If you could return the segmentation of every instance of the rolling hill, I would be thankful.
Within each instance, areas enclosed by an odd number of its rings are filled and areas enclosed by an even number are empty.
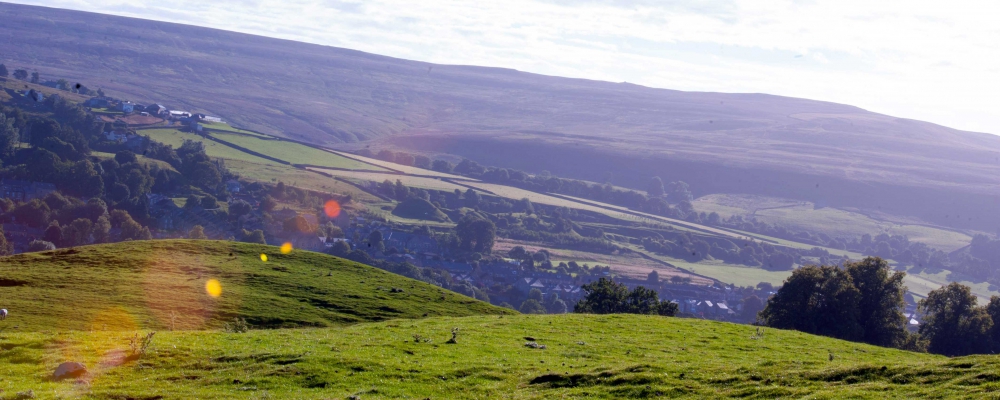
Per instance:
[[[521,315],[397,320],[321,329],[254,330],[244,334],[213,332],[158,332],[147,355],[138,360],[123,360],[131,332],[2,333],[0,359],[0,388],[9,396],[32,389],[39,398],[83,396],[96,399],[209,398],[286,398],[307,399],[350,398],[502,398],[525,399],[574,398],[900,398],[983,398],[995,394],[998,360],[991,356],[953,358],[869,346],[794,332],[768,329],[758,337],[756,327],[691,319],[628,315]],[[54,382],[47,378],[56,365],[64,360],[82,361],[92,372],[82,380]],[[453,328],[458,328],[457,344],[446,344]],[[544,349],[525,346],[529,342],[545,345]]]
[[[355,51],[182,25],[30,6],[0,4],[0,53],[9,67],[37,69],[45,77],[62,77],[142,102],[158,101],[172,108],[218,114],[238,125],[293,139],[330,146],[389,146],[471,158],[483,164],[551,172],[559,176],[596,180],[610,177],[618,185],[642,188],[650,177],[689,181],[696,196],[712,193],[743,193],[796,199],[837,207],[850,207],[916,217],[935,224],[992,231],[1000,224],[1000,214],[993,212],[1000,201],[1000,136],[960,131],[928,123],[882,115],[846,105],[766,95],[685,92],[614,83],[544,76],[497,68],[437,65],[391,58]]]
[[[2,327],[13,331],[171,329],[199,329],[218,328],[238,316],[259,327],[333,326],[386,319],[514,313],[510,310],[497,307],[424,283],[353,262],[319,253],[295,250],[283,255],[277,247],[223,241],[156,240],[76,247],[46,252],[21,254],[0,259],[0,306],[12,312]],[[209,280],[219,281],[222,294],[214,298],[208,291]],[[261,254],[268,255],[268,261],[262,261]]]

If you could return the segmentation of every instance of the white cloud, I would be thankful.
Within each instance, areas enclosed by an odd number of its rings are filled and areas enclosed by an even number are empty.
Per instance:
[[[472,2],[455,0],[395,1],[247,0],[227,2],[172,0],[141,2],[114,0],[29,0],[25,3],[192,24],[348,48],[397,57],[441,63],[505,67],[546,74],[629,82],[681,90],[768,93],[841,102],[897,116],[927,120],[962,129],[1000,133],[1000,113],[995,112],[995,99],[1000,90],[1000,27],[995,22],[1000,6],[987,1],[964,3],[932,1],[878,2],[851,0],[712,2],[695,1],[665,5],[655,1],[607,1],[509,0],[501,2]]]

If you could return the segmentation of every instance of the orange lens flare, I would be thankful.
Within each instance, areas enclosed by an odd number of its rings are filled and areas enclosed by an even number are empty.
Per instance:
[[[341,208],[339,204],[334,200],[328,200],[324,206],[324,211],[328,218],[336,218],[341,213]]]
[[[214,279],[209,279],[206,283],[205,289],[208,295],[214,298],[220,297],[222,293],[222,288],[221,284],[218,280]]]
[[[280,251],[282,254],[286,254],[290,253],[293,249],[293,245],[289,242],[286,242],[280,246]]]

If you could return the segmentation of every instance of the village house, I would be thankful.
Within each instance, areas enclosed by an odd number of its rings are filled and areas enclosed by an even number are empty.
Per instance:
[[[189,118],[191,117],[191,113],[185,111],[175,110],[171,110],[167,113],[171,119],[178,120]]]
[[[128,114],[133,112],[135,107],[135,104],[131,102],[127,101],[122,101],[124,102],[119,103],[118,109],[124,113]]]
[[[165,106],[155,103],[145,106],[144,111],[154,116],[159,116],[164,114],[168,111]]]

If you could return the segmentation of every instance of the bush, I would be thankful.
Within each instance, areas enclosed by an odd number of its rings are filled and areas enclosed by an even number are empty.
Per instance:
[[[149,332],[146,336],[141,336],[137,333],[129,339],[130,352],[128,358],[131,359],[138,359],[145,355],[152,343],[153,338],[156,332]]]
[[[32,240],[29,244],[27,252],[37,252],[55,250],[56,246],[51,242],[46,241],[42,240]]]
[[[518,311],[524,314],[546,314],[546,309],[541,303],[534,299],[529,299],[524,301]]]
[[[449,217],[428,201],[420,198],[411,197],[398,204],[393,210],[392,214],[400,217],[412,219],[437,221],[440,222],[450,222]]]
[[[232,333],[244,333],[250,331],[250,326],[244,318],[235,317],[231,323],[226,323],[223,328],[225,332]]]
[[[201,207],[205,209],[214,209],[219,207],[218,202],[216,197],[209,195],[207,195],[201,199]]]

